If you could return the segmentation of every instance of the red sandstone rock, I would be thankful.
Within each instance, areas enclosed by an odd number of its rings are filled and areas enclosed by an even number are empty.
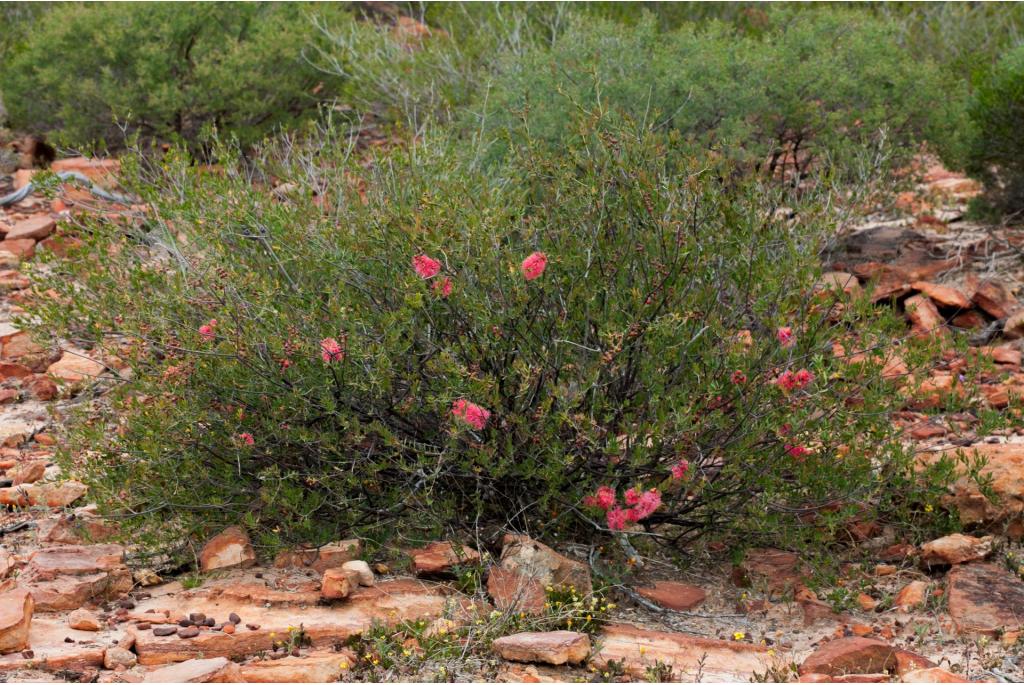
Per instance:
[[[917,608],[923,606],[927,600],[929,584],[924,581],[912,581],[902,588],[897,594],[893,602],[894,607],[906,610]]]
[[[248,567],[254,565],[256,561],[255,553],[248,536],[241,528],[232,526],[228,528],[208,541],[203,547],[199,555],[200,567],[203,572],[224,568],[235,567]]]
[[[408,554],[412,557],[414,570],[419,575],[432,575],[450,573],[454,567],[461,565],[479,565],[481,557],[479,552],[467,546],[456,547],[452,542],[433,542],[422,548],[409,550]]]
[[[972,306],[970,299],[959,290],[953,287],[935,284],[925,281],[916,281],[910,284],[913,289],[924,294],[938,306],[945,307],[963,309],[970,309]]]
[[[0,594],[0,654],[7,654],[21,651],[27,648],[29,644],[29,634],[34,608],[34,602],[30,593],[24,589],[20,589]]]
[[[507,660],[532,663],[545,663],[555,665],[582,663],[590,654],[591,647],[589,636],[583,633],[561,630],[548,632],[526,632],[502,637],[493,641],[492,648],[496,654]]]
[[[959,534],[953,534],[924,544],[921,549],[921,561],[927,565],[952,565],[984,559],[991,553],[993,540],[992,535],[981,538]]]
[[[1024,582],[1000,565],[988,563],[972,563],[954,566],[947,576],[948,611],[958,632],[962,634],[981,634],[988,635],[1019,630],[1024,626]]]
[[[857,673],[878,673],[893,670],[896,664],[896,648],[882,641],[868,638],[852,637],[831,641],[820,647],[803,662],[799,669],[800,674],[817,673],[833,676]]]
[[[706,597],[706,593],[702,588],[685,583],[669,581],[658,581],[651,587],[637,588],[637,593],[663,607],[679,611],[686,611],[694,608],[702,603]]]
[[[239,665],[223,657],[205,659],[194,659],[156,669],[147,673],[143,681],[149,683],[198,683],[221,682],[245,682]]]
[[[40,240],[46,237],[52,232],[56,225],[55,221],[47,215],[37,215],[27,219],[15,223],[7,233],[4,240],[18,240],[27,239]]]

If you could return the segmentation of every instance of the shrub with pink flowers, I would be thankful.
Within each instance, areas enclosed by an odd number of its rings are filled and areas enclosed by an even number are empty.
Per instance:
[[[134,189],[153,203],[146,240],[103,223],[84,235],[85,249],[104,256],[101,270],[89,260],[68,260],[79,289],[44,312],[46,322],[83,344],[113,346],[134,372],[113,394],[122,423],[116,432],[86,422],[77,436],[92,458],[75,461],[96,495],[135,521],[208,529],[241,520],[267,545],[288,541],[318,542],[359,535],[383,540],[397,530],[418,535],[485,522],[546,535],[619,535],[644,530],[646,539],[682,546],[703,535],[763,540],[829,535],[870,505],[883,515],[914,504],[891,483],[909,481],[913,470],[889,417],[899,398],[877,364],[849,362],[859,345],[902,336],[904,323],[867,302],[810,297],[820,244],[833,222],[827,188],[792,190],[720,177],[709,164],[672,154],[672,134],[605,125],[582,116],[579,139],[556,152],[531,144],[527,129],[509,136],[512,151],[498,167],[480,164],[474,151],[435,132],[366,160],[349,158],[329,139],[308,156],[294,147],[263,153],[246,173],[221,150],[223,173],[209,173],[170,153],[160,168],[135,168]],[[261,174],[298,184],[288,201],[274,195]],[[915,364],[915,341],[901,349],[908,364]],[[48,287],[66,293],[70,279],[54,280]],[[308,158],[335,160],[311,170]]]

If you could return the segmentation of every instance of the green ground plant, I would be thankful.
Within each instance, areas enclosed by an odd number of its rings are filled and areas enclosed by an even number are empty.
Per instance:
[[[911,516],[939,479],[920,489],[888,414],[901,400],[882,376],[874,345],[903,336],[903,319],[825,291],[811,298],[818,251],[837,215],[828,187],[799,193],[755,179],[725,184],[707,161],[673,153],[681,134],[609,123],[587,111],[574,124],[582,134],[555,151],[522,126],[500,167],[482,165],[479,148],[437,130],[366,160],[350,159],[345,140],[302,153],[292,146],[259,173],[220,150],[221,172],[197,168],[182,154],[169,154],[157,165],[126,163],[126,175],[153,208],[139,231],[101,223],[90,227],[81,255],[58,263],[41,287],[59,293],[39,309],[42,325],[85,346],[115,347],[134,372],[111,396],[120,429],[84,421],[68,447],[67,467],[88,481],[95,496],[145,530],[206,531],[242,520],[266,546],[299,541],[318,543],[358,534],[379,541],[403,534],[430,536],[474,521],[535,531],[539,536],[608,534],[626,530],[681,549],[702,536],[793,544],[831,540],[870,505],[882,516]],[[252,178],[291,178],[298,188],[284,200]],[[901,352],[910,365],[932,353],[907,342]],[[859,362],[834,354],[840,340],[850,355],[863,350]]]

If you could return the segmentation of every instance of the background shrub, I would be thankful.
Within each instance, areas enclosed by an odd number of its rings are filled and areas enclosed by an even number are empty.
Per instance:
[[[329,145],[314,156],[335,161],[314,172],[298,158],[281,161],[269,172],[300,184],[287,203],[275,199],[230,162],[221,176],[198,172],[184,159],[169,158],[138,188],[155,207],[143,235],[97,224],[85,251],[45,284],[66,297],[44,306],[43,320],[79,343],[117,349],[135,372],[113,395],[119,428],[86,422],[67,453],[90,455],[74,462],[101,500],[167,532],[209,527],[242,519],[270,546],[287,539],[321,542],[354,533],[380,539],[472,526],[508,525],[543,536],[608,529],[604,511],[584,503],[601,486],[613,488],[621,505],[627,489],[659,490],[662,503],[640,522],[663,540],[681,545],[701,535],[794,541],[829,537],[869,502],[883,510],[913,506],[914,491],[889,487],[911,473],[886,412],[898,399],[870,361],[853,364],[835,357],[832,344],[842,341],[850,353],[903,332],[903,322],[855,304],[808,297],[820,241],[836,218],[812,197],[784,197],[777,186],[749,183],[724,190],[705,165],[665,151],[678,144],[679,134],[603,126],[585,113],[576,125],[582,134],[555,151],[516,130],[502,166],[482,167],[475,148],[433,133],[363,165]],[[482,429],[452,413],[464,399],[489,411]],[[535,280],[525,279],[520,262],[537,251],[547,254],[547,269]],[[415,255],[436,258],[441,272],[425,280],[412,268]],[[786,372],[800,373],[798,387],[781,388]],[[795,221],[775,211],[783,202],[798,209]],[[871,332],[860,338],[847,330],[853,322]]]
[[[581,108],[645,124],[676,129],[681,135],[679,143],[693,153],[713,152],[749,167],[762,167],[775,174],[786,163],[801,176],[815,164],[847,174],[853,158],[888,141],[908,157],[921,139],[942,140],[953,147],[962,118],[962,101],[936,67],[899,47],[897,28],[863,14],[832,9],[828,12],[773,13],[769,26],[756,36],[740,35],[729,25],[712,22],[660,34],[652,17],[630,30],[606,21],[575,19],[549,50],[539,50],[503,63],[493,89],[480,98],[481,113],[471,123],[499,131],[529,110],[532,136],[555,147],[576,133],[567,124]]]
[[[20,44],[11,48],[0,73],[0,85],[13,127],[57,133],[62,141],[81,147],[100,140],[117,147],[132,133],[160,141],[178,138],[195,143],[202,128],[209,125],[236,135],[244,143],[250,143],[282,124],[293,123],[315,112],[318,104],[337,93],[338,81],[320,73],[304,59],[303,53],[318,36],[308,16],[311,5],[303,3],[128,3],[58,3],[37,19]],[[347,15],[341,5],[319,5],[316,11],[340,21]]]
[[[988,192],[988,198],[996,208],[1006,212],[1019,212],[1024,209],[1024,130],[1020,124],[1024,119],[1024,45],[1005,55],[976,90],[970,103],[969,112],[972,128],[967,157],[967,168],[970,173],[983,181]]]

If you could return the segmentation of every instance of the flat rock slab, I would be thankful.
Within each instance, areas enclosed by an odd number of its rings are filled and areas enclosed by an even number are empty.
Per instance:
[[[241,672],[246,682],[325,683],[339,681],[343,673],[354,664],[354,656],[348,652],[325,651],[309,653],[298,657],[290,656],[280,659],[257,660],[242,665]]]
[[[422,548],[407,551],[411,558],[415,572],[419,575],[436,575],[449,573],[458,565],[479,565],[482,556],[478,551],[467,546],[457,546],[450,542],[433,542]]]
[[[957,631],[963,634],[975,634],[994,635],[1004,632],[1015,631],[1024,626],[1024,583],[1001,565],[988,563],[972,563],[953,567],[947,577],[948,609]]]
[[[591,653],[590,637],[586,634],[570,631],[561,630],[546,632],[525,632],[502,637],[493,641],[492,647],[496,654],[507,660],[531,663],[544,663],[553,665],[576,664],[583,662]]]
[[[192,639],[182,639],[176,636],[158,637],[151,631],[136,631],[135,650],[142,665],[156,665],[188,660],[201,656],[241,657],[272,650],[273,644],[288,634],[288,630],[301,624],[315,649],[329,649],[370,628],[376,623],[390,624],[406,620],[429,619],[441,616],[451,601],[468,608],[469,598],[454,595],[446,588],[410,580],[383,582],[372,588],[358,588],[345,602],[332,606],[308,606],[298,613],[293,606],[267,606],[217,593],[199,591],[192,593],[184,592],[145,600],[136,607],[135,613],[144,613],[150,609],[178,613],[202,613],[219,621],[226,620],[231,613],[237,613],[242,621],[234,634],[205,630]],[[259,626],[254,631],[248,625]]]
[[[10,240],[27,239],[41,240],[49,235],[56,226],[56,222],[48,216],[44,215],[40,215],[18,222],[13,225],[6,235],[6,239]]]
[[[682,634],[647,630],[626,624],[611,624],[604,629],[597,641],[596,651],[590,662],[602,669],[611,661],[621,663],[628,674],[643,679],[648,668],[660,662],[671,667],[674,680],[693,680],[700,671],[703,682],[748,682],[755,673],[763,674],[773,666],[783,666],[784,660],[771,656],[766,647],[744,643],[695,637]]]
[[[706,593],[702,588],[685,583],[670,581],[657,581],[652,587],[637,588],[637,593],[660,606],[677,611],[685,611],[690,610],[703,603],[706,597]]]
[[[105,648],[123,638],[122,631],[108,631],[101,633],[73,629],[68,626],[65,618],[36,616],[32,621],[29,633],[29,641],[32,657],[26,658],[19,653],[0,657],[0,673],[8,673],[13,671],[38,670],[51,672],[62,671],[80,672],[102,667]],[[68,637],[74,642],[65,642]]]
[[[239,665],[223,657],[203,659],[194,659],[152,670],[144,677],[143,682],[152,683],[198,683],[221,682],[245,682]]]

